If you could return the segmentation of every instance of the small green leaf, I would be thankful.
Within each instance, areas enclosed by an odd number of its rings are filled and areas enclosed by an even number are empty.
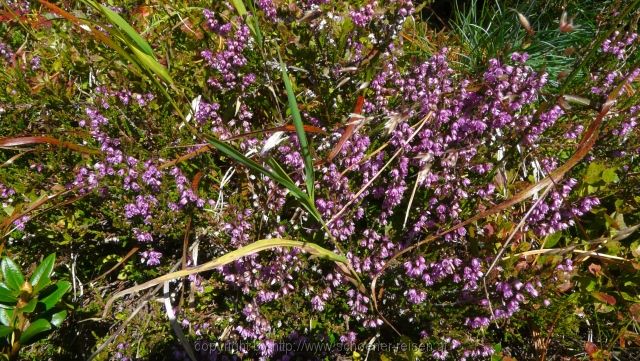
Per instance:
[[[37,267],[31,276],[30,281],[35,293],[47,286],[50,282],[50,276],[52,272],[55,262],[56,254],[52,253],[43,260]]]
[[[61,300],[65,293],[71,288],[71,284],[67,281],[59,281],[51,287],[52,291],[47,293],[44,297],[39,299],[39,302],[45,304],[45,310],[49,310],[54,307],[55,307],[57,303]]]
[[[29,325],[29,327],[24,331],[20,337],[20,343],[24,345],[28,344],[31,339],[37,335],[44,332],[51,330],[52,326],[46,319],[38,319]]]
[[[499,343],[493,345],[494,347],[494,351],[498,353],[502,351],[502,345]]]
[[[601,181],[602,179],[601,175],[604,170],[605,170],[605,166],[601,163],[595,162],[591,163],[590,163],[587,169],[585,174],[584,179],[586,183],[592,185],[597,183]]]
[[[1,264],[1,268],[5,283],[9,289],[15,291],[20,289],[24,282],[24,277],[18,266],[10,259],[8,257],[4,257]]]
[[[600,292],[592,292],[591,294],[594,298],[603,303],[605,303],[611,305],[615,305],[616,303],[616,298],[606,293]]]
[[[605,183],[609,184],[610,183],[615,183],[619,181],[619,179],[616,173],[616,169],[614,168],[608,168],[602,172],[602,179]]]
[[[621,292],[623,291],[619,292],[620,296],[626,301],[632,302],[636,302],[637,300],[635,297],[626,292]]]
[[[622,249],[620,242],[614,241],[610,241],[606,243],[606,253],[610,255],[618,255],[621,253]]]
[[[547,237],[544,244],[544,248],[553,248],[559,241],[562,237],[562,232],[555,232]]]
[[[51,324],[56,327],[60,327],[60,326],[67,316],[67,312],[66,310],[62,310],[58,312],[53,314],[51,318]]]

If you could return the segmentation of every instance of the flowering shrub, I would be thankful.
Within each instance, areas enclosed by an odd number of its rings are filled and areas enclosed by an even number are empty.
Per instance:
[[[578,344],[592,357],[609,355],[614,345],[584,337],[591,315],[617,327],[613,337],[621,349],[638,340],[630,325],[638,319],[636,224],[640,199],[631,191],[638,186],[638,34],[602,23],[595,42],[562,71],[551,74],[533,63],[525,46],[487,57],[480,74],[460,66],[461,46],[429,42],[420,17],[424,8],[408,0],[350,1],[233,1],[187,7],[106,7],[88,0],[67,10],[44,1],[38,6],[8,3],[7,37],[0,38],[0,60],[7,68],[0,113],[15,123],[2,132],[0,199],[4,210],[2,236],[9,248],[26,257],[51,246],[69,258],[78,320],[98,316],[103,298],[176,269],[194,267],[237,250],[250,250],[257,240],[273,239],[274,247],[217,264],[212,273],[192,272],[185,282],[164,283],[164,310],[151,303],[143,309],[150,319],[169,318],[172,329],[158,321],[156,335],[176,334],[176,343],[150,336],[134,318],[158,290],[116,301],[115,318],[128,326],[123,336],[100,328],[94,319],[82,337],[95,348],[83,357],[161,357],[166,346],[174,359],[218,357],[218,352],[196,355],[190,340],[233,343],[226,356],[284,360],[359,356],[354,347],[376,341],[429,345],[428,351],[402,354],[406,358],[469,360],[552,353],[569,356]],[[311,256],[306,248],[276,247],[280,239],[301,240],[334,253],[343,263]],[[39,35],[45,25],[56,28],[52,40],[41,36],[24,48],[23,14],[45,21],[28,24]],[[282,349],[281,342],[298,345],[327,344],[328,349]],[[386,350],[373,350],[378,358],[401,357]],[[554,29],[560,38],[578,28]],[[60,59],[51,48],[52,44],[64,49]],[[634,7],[620,8],[624,19]],[[567,338],[553,341],[554,331]],[[532,38],[534,29],[519,29]],[[138,32],[121,24],[128,20]]]

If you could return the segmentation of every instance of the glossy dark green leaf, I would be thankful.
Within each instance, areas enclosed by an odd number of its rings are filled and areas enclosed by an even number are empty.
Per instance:
[[[10,327],[4,325],[0,325],[0,337],[5,337],[10,335],[13,331],[14,330]]]
[[[57,303],[61,300],[65,293],[70,289],[71,285],[68,281],[59,281],[54,285],[52,287],[52,291],[46,293],[44,297],[39,299],[39,302],[44,304],[45,310],[49,310],[54,307],[55,307]]]
[[[51,280],[49,277],[44,277],[46,278],[41,279],[38,286],[33,286],[33,294],[37,294],[38,293],[47,287],[50,286],[52,281]]]
[[[34,311],[38,302],[38,300],[37,298],[33,298],[23,307],[19,309],[21,311],[25,313],[30,313]]]
[[[11,304],[15,304],[17,301],[17,297],[19,293],[19,290],[10,290],[4,283],[0,283],[0,303]]]
[[[55,262],[56,255],[53,253],[48,256],[40,263],[30,277],[30,281],[35,293],[47,286],[50,282],[50,276],[52,272]]]
[[[20,343],[24,345],[28,344],[34,337],[43,332],[51,330],[52,326],[46,319],[39,319],[31,323],[28,328],[24,331],[20,337]]]
[[[67,316],[67,312],[66,310],[62,310],[58,312],[53,314],[51,318],[51,324],[56,327],[60,327],[60,326]]]
[[[4,279],[4,283],[7,285],[10,290],[15,291],[20,289],[24,282],[24,277],[18,266],[10,259],[7,257],[3,257],[1,265],[1,268]]]

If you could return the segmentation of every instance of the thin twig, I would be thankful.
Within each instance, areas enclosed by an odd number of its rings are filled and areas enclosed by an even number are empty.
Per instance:
[[[523,227],[527,219],[530,215],[539,205],[544,199],[552,187],[550,184],[544,191],[541,195],[522,218],[515,228],[511,231],[509,236],[500,250],[494,259],[492,263],[488,269],[485,273],[482,278],[484,291],[486,299],[487,299],[492,319],[495,319],[495,317],[487,286],[486,281],[487,276],[491,273],[506,250],[515,235],[519,229]]]
[[[348,208],[352,204],[356,201],[359,197],[383,172],[403,150],[402,148],[398,149],[386,163],[360,190],[353,196],[351,200],[344,205],[342,209],[331,218],[326,224],[329,225],[341,216]],[[429,112],[419,123],[419,125],[416,129],[406,141],[407,144],[415,137],[426,123],[429,118],[433,115],[433,112]]]

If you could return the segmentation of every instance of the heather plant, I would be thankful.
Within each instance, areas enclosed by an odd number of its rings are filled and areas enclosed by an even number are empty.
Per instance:
[[[571,5],[468,2],[450,19],[453,29],[445,35],[432,31],[422,17],[430,5],[407,0],[371,1],[231,1],[208,3],[103,4],[92,1],[69,4],[6,2],[2,13],[0,113],[2,118],[0,198],[3,205],[2,234],[4,245],[26,261],[53,247],[68,260],[68,276],[74,284],[72,323],[80,328],[71,348],[81,348],[82,359],[216,359],[223,356],[252,359],[485,359],[525,359],[582,356],[592,359],[623,356],[626,348],[638,345],[638,194],[638,74],[637,1]],[[55,346],[70,337],[62,327],[59,333],[31,348],[31,357],[61,354]],[[357,348],[378,342],[429,345],[408,351]],[[229,349],[206,352],[194,340],[234,345]],[[280,348],[281,342],[297,346],[296,350]],[[329,345],[314,350],[299,345]]]

